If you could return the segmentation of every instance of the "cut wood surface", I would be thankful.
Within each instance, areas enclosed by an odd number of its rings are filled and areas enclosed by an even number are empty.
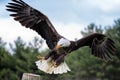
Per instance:
[[[22,80],[41,80],[41,79],[40,75],[38,75],[30,73],[23,73]]]

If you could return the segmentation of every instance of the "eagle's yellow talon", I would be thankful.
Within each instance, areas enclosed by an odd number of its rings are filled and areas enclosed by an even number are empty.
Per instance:
[[[56,67],[57,66],[55,61],[52,60],[52,66]]]
[[[45,60],[43,59],[45,58],[40,55],[39,55],[36,57],[40,60]]]

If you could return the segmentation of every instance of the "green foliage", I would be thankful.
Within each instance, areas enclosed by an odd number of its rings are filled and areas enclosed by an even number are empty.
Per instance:
[[[98,26],[93,23],[91,23],[91,24],[86,27],[88,28],[85,28],[85,31],[81,31],[81,34],[84,36],[89,35],[87,34],[97,33],[95,32],[99,33],[103,33],[102,26],[100,25]]]
[[[10,45],[12,52],[13,53],[7,52],[7,50],[5,48],[5,44],[0,38],[0,56],[1,54],[0,58],[1,56],[0,60],[1,58],[0,63],[0,80],[21,80],[22,74],[26,72],[43,74],[43,72],[39,71],[38,70],[36,66],[35,65],[35,61],[37,61],[37,55],[39,55],[39,49],[34,46],[35,44],[36,46],[36,42],[41,42],[42,45],[42,42],[40,38],[40,40],[35,37],[35,41],[34,39],[33,42],[34,43],[30,42],[31,44],[26,45],[28,44],[26,43],[19,37],[16,41],[15,39],[14,45],[12,44],[10,44]],[[31,45],[32,43],[34,45]],[[40,49],[40,46],[39,47]]]
[[[22,74],[26,72],[29,73],[29,72],[32,73],[38,74],[42,76],[43,80],[48,80],[52,79],[61,80],[120,80],[120,75],[119,77],[120,69],[120,19],[117,20],[116,20],[113,26],[106,26],[105,29],[101,29],[103,28],[102,26],[98,26],[93,23],[89,25],[88,26],[85,30],[80,33],[84,36],[85,36],[89,34],[97,32],[99,33],[103,33],[103,32],[109,37],[115,41],[115,45],[117,49],[116,51],[116,55],[118,56],[114,56],[112,61],[105,62],[100,59],[95,57],[92,55],[91,54],[91,49],[88,47],[83,47],[73,52],[68,55],[67,56],[65,60],[70,68],[71,70],[71,71],[65,74],[59,75],[52,75],[46,74],[43,72],[37,69],[37,68],[34,62],[38,60],[36,56],[39,55],[44,55],[49,52],[47,50],[43,52],[39,52],[39,50],[42,46],[44,41],[36,37],[35,37],[33,41],[27,43],[23,41],[20,37],[16,40],[15,40],[14,44],[10,44],[10,47],[12,52],[9,52],[6,48],[6,44],[0,37],[0,80],[21,80]]]

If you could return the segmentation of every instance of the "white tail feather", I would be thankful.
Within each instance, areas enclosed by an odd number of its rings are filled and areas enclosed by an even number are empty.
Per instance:
[[[57,67],[53,66],[51,59],[50,58],[46,60],[39,60],[35,62],[39,70],[40,69],[42,71],[43,71],[50,74],[60,74],[67,73],[69,70],[70,72],[70,70],[66,63],[64,62],[63,62],[58,66]]]

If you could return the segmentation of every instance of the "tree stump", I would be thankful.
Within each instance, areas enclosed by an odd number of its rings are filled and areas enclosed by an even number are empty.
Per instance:
[[[23,73],[22,80],[41,80],[41,79],[40,75],[38,75],[30,73]]]

